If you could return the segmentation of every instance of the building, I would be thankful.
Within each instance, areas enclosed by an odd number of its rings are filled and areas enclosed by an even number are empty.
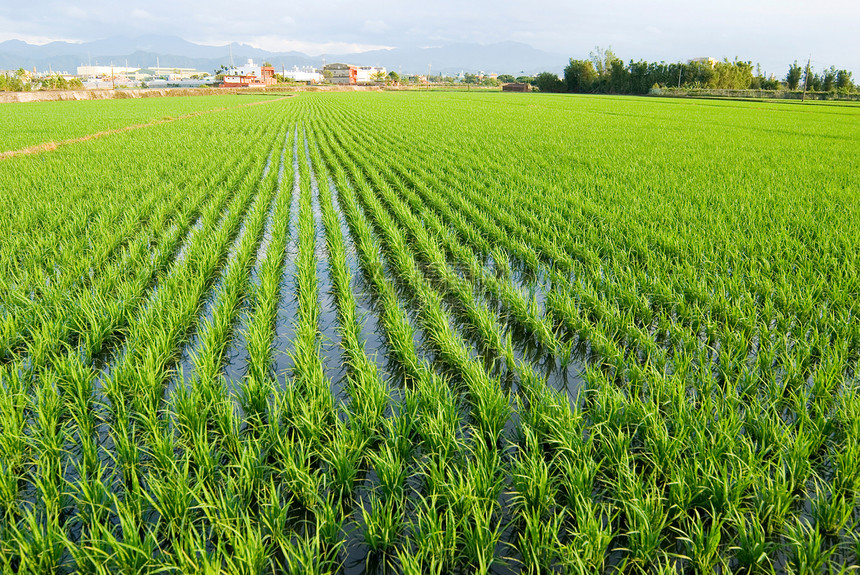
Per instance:
[[[383,77],[386,73],[386,69],[381,67],[351,65],[340,63],[335,63],[324,66],[324,74],[331,83],[342,85],[362,85],[378,83],[377,77],[381,74]]]
[[[295,67],[291,70],[287,70],[283,71],[283,77],[297,82],[302,82],[317,83],[323,81],[323,75],[318,71],[312,68],[308,67],[300,69]]]
[[[112,66],[103,66],[98,65],[94,66],[77,66],[77,76],[83,78],[111,77],[112,76],[128,76],[139,71],[140,67]]]
[[[263,87],[277,84],[274,75],[274,68],[270,66],[256,66],[250,58],[245,65],[227,70],[224,76],[223,87]]]
[[[717,59],[710,57],[703,57],[701,58],[697,58],[689,60],[688,64],[696,63],[705,64],[709,65],[713,70],[718,62]]]
[[[362,66],[358,66],[356,69],[356,84],[372,84],[380,82],[377,78],[381,76],[384,77],[387,72],[384,67]]]
[[[196,69],[190,68],[169,67],[163,66],[158,66],[141,70],[152,78],[159,78],[171,81],[177,81],[203,77],[210,74]]]
[[[324,66],[323,73],[326,78],[333,84],[344,85],[354,85],[357,81],[357,67],[342,63],[334,63]]]
[[[506,83],[502,85],[502,91],[507,92],[530,92],[531,88],[530,84],[526,83]]]

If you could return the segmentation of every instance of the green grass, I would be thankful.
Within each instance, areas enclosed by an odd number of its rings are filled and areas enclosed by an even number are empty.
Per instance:
[[[499,93],[308,93],[264,106],[236,107],[249,99],[227,97],[41,104],[18,117],[20,146],[215,107],[228,109],[0,162],[0,235],[0,567],[9,572],[268,572],[539,573],[848,573],[860,566],[860,405],[857,370],[860,357],[860,112],[853,106]],[[328,365],[335,350],[345,363],[339,371]]]
[[[58,142],[104,131],[210,110],[232,107],[257,101],[264,101],[272,97],[257,95],[215,95],[194,97],[156,97],[137,99],[95,100],[26,103],[4,105],[0,117],[0,130],[4,135],[1,152],[20,149],[47,142]]]

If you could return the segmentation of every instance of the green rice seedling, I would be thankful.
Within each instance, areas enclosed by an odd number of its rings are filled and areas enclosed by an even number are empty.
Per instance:
[[[513,503],[524,515],[539,518],[549,513],[556,498],[557,487],[550,473],[550,467],[544,459],[537,445],[537,439],[533,432],[526,427],[525,431],[525,451],[513,462],[512,471]]]
[[[239,528],[231,531],[226,542],[231,552],[225,555],[225,570],[232,573],[247,575],[263,572],[270,564],[270,550],[260,529],[253,524],[248,516],[244,514],[239,523]]]
[[[232,108],[0,161],[0,186],[7,204],[28,207],[0,215],[0,565],[22,571],[22,550],[32,551],[31,570],[333,572],[355,551],[344,530],[362,524],[360,479],[378,466],[392,472],[388,490],[402,493],[390,505],[377,487],[374,568],[442,573],[503,567],[579,572],[708,570],[845,572],[855,561],[858,436],[855,370],[860,351],[856,306],[858,256],[856,111],[846,108],[716,103],[531,95],[436,93],[418,102],[410,93],[304,94],[262,106]],[[274,373],[284,322],[294,322],[294,371]],[[249,372],[230,384],[220,376],[228,354],[246,345]],[[154,104],[128,101],[122,119],[148,120]],[[332,351],[343,359],[342,395],[331,393]],[[324,343],[322,320],[334,320],[339,349]],[[358,290],[367,287],[375,316],[361,317]],[[377,319],[389,365],[373,358]],[[797,130],[790,140],[768,128],[788,118]],[[92,122],[72,112],[73,133],[91,133]],[[295,295],[296,312],[284,318],[282,305]],[[174,365],[200,366],[179,380]],[[39,135],[58,129],[41,115]],[[185,99],[187,110],[211,109]],[[320,294],[327,274],[333,293]],[[54,541],[68,549],[55,559]]]
[[[322,548],[323,544],[318,534],[308,534],[297,538],[291,542],[289,546],[284,546],[282,550],[284,557],[284,571],[293,575],[323,575],[332,572],[332,566],[330,562],[322,560],[325,556]]]
[[[471,514],[463,524],[462,531],[464,542],[464,554],[467,564],[476,568],[477,572],[488,573],[494,564],[498,562],[496,555],[496,551],[502,532],[500,521],[495,518],[494,502],[482,505],[478,504],[473,505]]]
[[[733,517],[732,526],[736,529],[737,536],[734,547],[736,558],[740,566],[752,572],[769,572],[772,568],[772,561],[770,554],[773,548],[773,544],[767,540],[765,530],[755,515],[744,516],[739,512]]]
[[[411,522],[410,527],[411,538],[415,543],[415,557],[422,569],[438,575],[454,568],[454,563],[459,530],[465,518],[454,516],[450,508],[440,505],[435,494],[426,498],[419,494],[414,518]]]
[[[854,499],[843,495],[837,495],[832,492],[828,492],[825,487],[819,485],[816,491],[816,497],[812,500],[811,513],[816,529],[825,536],[837,536],[852,520],[855,504]]]
[[[824,538],[816,526],[798,520],[787,525],[785,532],[791,551],[791,562],[793,571],[801,575],[807,575],[824,572],[827,565],[836,548],[832,546],[825,548]]]
[[[404,495],[404,485],[407,470],[401,455],[388,441],[379,446],[378,451],[371,451],[368,455],[368,460],[376,473],[379,483],[377,490],[380,494],[381,499],[386,502],[400,502]]]
[[[66,544],[66,537],[55,516],[47,521],[41,520],[36,513],[26,512],[20,527],[12,525],[9,533],[3,538],[8,537],[8,542],[3,547],[11,546],[19,551],[15,555],[17,570],[27,572],[46,572],[57,571],[64,567],[62,559]],[[10,557],[3,560],[8,569],[12,558]],[[4,555],[8,552],[4,549]]]
[[[521,514],[522,527],[519,531],[516,545],[523,564],[523,571],[530,573],[540,573],[553,570],[559,555],[559,546],[558,536],[560,532],[563,516],[560,512],[551,513],[548,518],[541,513],[526,511]]]
[[[709,522],[696,511],[695,516],[690,518],[688,522],[688,527],[684,535],[677,537],[684,544],[686,556],[693,566],[697,573],[712,573],[720,565],[725,566],[720,554],[724,519],[711,513],[712,518]]]
[[[574,526],[567,529],[567,538],[568,542],[562,545],[560,551],[560,563],[568,569],[574,569],[578,572],[594,572],[602,570],[607,559],[611,544],[615,536],[613,524],[615,518],[611,511],[609,504],[604,502],[596,503],[588,492],[577,495],[573,504],[568,509],[568,513]]]
[[[280,483],[275,484],[275,477],[270,475],[266,492],[266,498],[262,503],[260,513],[260,523],[265,530],[266,536],[274,549],[282,549],[290,547],[290,534],[292,526],[291,511],[291,497]]]
[[[330,498],[322,501],[316,510],[315,517],[316,521],[315,532],[322,542],[323,552],[320,557],[321,562],[326,563],[335,572],[340,567],[337,563],[337,558],[344,545],[344,531],[343,524],[345,519],[338,501]]]
[[[100,558],[111,569],[133,572],[156,568],[156,563],[154,558],[159,547],[154,529],[142,521],[139,505],[141,501],[124,501],[114,497],[113,506],[119,521],[116,534],[111,527],[101,526],[101,538],[105,540],[110,551],[110,555]]]
[[[661,495],[650,488],[647,492],[642,492],[639,497],[626,500],[622,503],[628,526],[626,534],[626,546],[624,550],[628,552],[631,562],[635,565],[644,567],[657,563],[660,558],[665,557],[665,552],[661,549],[664,537],[663,532],[668,522],[668,516]]]
[[[403,527],[403,518],[400,508],[400,503],[394,498],[384,499],[371,492],[368,504],[361,503],[360,508],[364,529],[364,541],[368,548],[370,553],[385,556],[395,553]]]
[[[753,496],[753,504],[757,516],[766,533],[770,534],[781,528],[787,518],[793,499],[791,489],[784,467],[778,466],[771,471],[765,468],[757,478],[756,490]]]
[[[328,474],[330,482],[329,488],[336,496],[338,501],[346,504],[352,499],[354,487],[359,474],[363,453],[370,440],[355,432],[351,433],[347,430],[342,430],[334,435],[334,439],[330,444],[323,447],[322,458],[328,467]]]

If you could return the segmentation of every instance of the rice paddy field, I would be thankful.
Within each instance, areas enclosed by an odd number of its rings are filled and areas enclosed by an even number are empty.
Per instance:
[[[803,573],[851,573],[860,563],[860,108],[850,106],[513,94],[393,93],[307,93],[246,107],[240,97],[184,100],[181,112],[216,110],[0,161],[0,562],[4,573]],[[38,104],[38,131],[20,136],[4,128],[3,151],[70,136],[59,111],[76,107],[73,137],[167,115],[156,100]],[[32,114],[36,104],[0,108],[0,124],[15,114]]]

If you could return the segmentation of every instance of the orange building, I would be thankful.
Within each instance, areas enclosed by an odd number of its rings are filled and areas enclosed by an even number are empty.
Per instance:
[[[263,87],[273,85],[277,83],[274,77],[274,68],[271,66],[256,66],[250,58],[246,65],[228,70],[224,77],[222,87]]]

